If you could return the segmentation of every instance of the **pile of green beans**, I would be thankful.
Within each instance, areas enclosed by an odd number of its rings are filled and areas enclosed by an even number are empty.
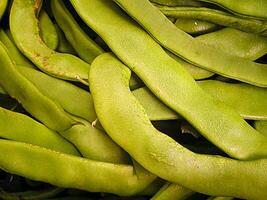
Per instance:
[[[267,0],[251,1],[205,0],[51,0],[0,0],[0,199],[6,200],[29,199],[102,199],[201,200],[266,199],[267,193]]]

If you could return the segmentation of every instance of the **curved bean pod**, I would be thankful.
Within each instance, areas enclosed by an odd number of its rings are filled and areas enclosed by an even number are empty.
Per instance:
[[[76,122],[63,114],[63,109],[59,107],[53,102],[45,96],[39,92],[37,88],[32,85],[30,81],[29,81],[23,76],[18,72],[8,55],[5,49],[0,42],[0,57],[1,63],[0,83],[6,92],[7,91],[10,96],[16,99],[23,104],[24,108],[35,116],[47,126],[52,129],[60,132],[65,130],[71,128]],[[51,112],[49,116],[45,113],[48,111]]]
[[[267,120],[267,102],[262,100],[267,98],[267,90],[262,88],[257,87],[246,84],[234,84],[213,80],[206,80],[204,81],[197,81],[198,85],[206,92],[215,98],[230,106],[239,113],[242,118],[252,120]],[[139,88],[133,91],[134,96],[136,97],[145,109],[148,115],[150,120],[154,121],[161,120],[169,120],[178,119],[181,117],[176,113],[165,105],[146,88],[144,86],[143,88]]]
[[[107,162],[122,163],[127,163],[129,162],[127,154],[103,132],[93,127],[89,124],[80,120],[74,119],[74,117],[65,112],[63,108],[44,94],[36,87],[16,69],[1,43],[0,44],[0,61],[1,63],[0,84],[8,94],[18,100],[28,112],[38,119],[48,127],[55,131],[56,131],[73,144],[74,144],[83,156],[88,158]]]
[[[172,23],[157,9],[147,0],[138,0],[134,1],[124,0],[114,0],[118,4],[132,16],[162,45],[173,53],[187,61],[197,66],[230,78],[238,80],[262,87],[267,87],[267,69],[266,65],[257,63],[228,54],[213,47],[202,43],[196,40],[189,35],[179,29]]]
[[[204,81],[198,81],[198,84],[202,89],[213,97],[232,107],[234,109],[245,119],[256,120],[267,120],[267,101],[264,101],[264,99],[267,99],[267,89],[257,87],[247,84],[239,83],[241,84],[234,84],[222,82],[214,80],[208,80]]]
[[[153,200],[171,200],[169,199],[178,200],[185,200],[189,198],[190,196],[194,194],[194,192],[186,188],[180,186],[176,184],[171,183],[167,183],[150,199]]]
[[[174,7],[158,6],[159,10],[167,16],[171,17],[180,18],[185,18],[203,20],[208,22],[217,24],[222,26],[226,26],[238,29],[247,32],[255,33],[260,34],[264,36],[267,36],[267,21],[263,21],[255,19],[250,19],[244,18],[230,14],[226,12],[209,8],[201,7],[197,8],[193,7]]]
[[[253,61],[267,54],[267,38],[256,34],[253,34],[240,31],[236,29],[230,28],[225,28],[223,29],[196,37],[196,41],[197,40],[206,44],[215,46],[217,48],[223,51],[229,52],[230,53],[235,56],[248,59]]]
[[[267,136],[267,121],[255,121],[255,127],[257,131],[258,129],[258,131],[266,136]]]
[[[27,57],[39,68],[43,71],[53,76],[64,79],[83,82],[85,85],[88,78],[87,75],[90,65],[86,63],[77,57],[69,54],[65,54],[56,52],[48,48],[44,43],[40,37],[39,33],[38,20],[36,17],[36,9],[39,9],[42,1],[36,0],[35,1],[29,0],[14,0],[11,10],[10,19],[10,29],[13,37],[17,46],[23,53]]]
[[[19,50],[17,48],[13,42],[8,36],[6,32],[4,30],[0,29],[0,40],[4,45],[7,49],[9,55],[12,56],[12,60],[18,65],[22,65],[26,67],[35,68],[35,67],[27,58],[23,56]]]
[[[0,5],[0,21],[5,11],[7,6],[8,0],[1,0]]]
[[[39,15],[39,21],[40,31],[40,35],[44,42],[47,46],[49,48],[53,50],[57,50],[56,49],[58,45],[59,40],[57,32],[53,23],[46,12],[43,10],[42,9]]]
[[[267,175],[266,173],[267,159],[262,159],[250,161],[239,161],[218,156],[213,156],[196,154],[188,150],[169,137],[155,129],[148,118],[143,108],[131,93],[129,88],[130,70],[110,54],[104,54],[96,58],[92,65],[89,75],[90,87],[94,101],[96,112],[102,125],[113,140],[121,146],[139,163],[151,172],[168,181],[179,184],[198,192],[215,196],[229,196],[252,199],[263,199],[267,196],[267,191],[263,189],[267,187]],[[105,84],[102,83],[105,79]],[[111,119],[110,115],[114,116]]]
[[[208,22],[201,20],[194,19],[178,18],[175,22],[176,27],[177,27],[185,32],[190,33],[188,34],[198,35],[210,32],[218,28],[218,25],[217,25],[213,23]]]
[[[239,159],[247,160],[267,156],[267,142],[266,138],[256,131],[240,117],[240,115],[229,107],[208,95],[198,86],[190,75],[174,60],[168,56],[165,52],[143,29],[138,26],[123,13],[118,6],[107,0],[101,0],[92,2],[89,0],[71,0],[71,2],[83,20],[101,36],[116,55],[140,77],[152,92],[164,103],[186,119],[204,136],[229,155]],[[248,138],[251,144],[247,146]],[[116,31],[120,28],[120,32]]]
[[[29,117],[25,115],[7,110],[0,107],[0,137],[3,138],[31,144],[43,147],[64,153],[71,154],[79,156],[80,155],[73,145],[72,145],[56,133]]]
[[[86,91],[66,81],[52,77],[42,72],[32,69],[28,69],[22,66],[18,66],[17,68],[21,74],[25,77],[43,94],[52,100],[63,108],[64,110],[72,115],[82,118],[92,123],[97,117],[94,108],[92,98],[89,92]],[[77,99],[79,102],[78,104],[74,103]],[[64,91],[64,95],[62,95],[62,91]]]
[[[211,3],[213,3],[226,9],[229,11],[242,16],[247,16],[255,18],[265,19],[266,21],[267,17],[266,11],[267,5],[267,1],[265,0],[256,0],[258,1],[250,0],[235,1],[227,0],[197,0],[200,1]]]
[[[255,60],[259,58],[267,53],[267,41],[266,37],[261,36],[254,34],[244,32],[234,29],[230,28],[226,28],[218,31],[196,37],[195,40],[202,42],[206,44],[211,45],[227,53],[231,53],[232,55],[237,56],[242,58],[246,58],[251,60]],[[213,75],[213,73],[195,66],[183,60],[177,56],[167,51],[168,54],[178,62],[197,80],[207,78]]]
[[[51,1],[51,6],[53,13],[54,16],[59,26],[60,26],[64,33],[67,39],[80,57],[81,58],[85,61],[89,63],[90,63],[99,55],[105,52],[104,51],[101,47],[100,47],[83,31],[67,9],[64,4],[63,1],[58,0],[55,0]]]
[[[39,181],[46,182],[59,187],[79,189],[91,192],[105,192],[112,193],[123,196],[128,196],[133,195],[143,190],[154,181],[155,175],[150,174],[140,166],[135,165],[135,168],[129,165],[121,165],[101,162],[64,154],[40,147],[32,145],[12,141],[2,140],[0,138],[0,168],[8,172],[29,178],[29,179]],[[16,161],[16,166],[12,161]]]

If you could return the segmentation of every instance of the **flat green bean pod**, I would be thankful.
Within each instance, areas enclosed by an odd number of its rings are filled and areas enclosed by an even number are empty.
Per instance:
[[[80,155],[73,145],[68,142],[56,133],[29,117],[25,115],[7,110],[0,107],[0,137],[10,140],[27,143],[40,146],[67,154],[71,154],[79,156]]]
[[[171,183],[167,183],[150,199],[153,200],[171,200],[169,199],[178,200],[185,200],[189,198],[190,196],[194,194],[194,192],[186,188],[180,186],[176,184]]]
[[[82,120],[78,120],[64,111],[62,107],[44,94],[31,82],[19,72],[17,68],[15,67],[1,43],[0,44],[0,61],[3,65],[0,65],[1,70],[0,79],[0,84],[9,95],[19,101],[28,112],[48,127],[59,133],[66,139],[76,146],[80,153],[85,157],[92,159],[115,163],[129,163],[128,155],[104,133],[97,129],[87,122],[83,122]]]
[[[54,16],[59,26],[60,26],[64,33],[67,39],[75,50],[79,56],[81,58],[85,61],[89,63],[90,63],[99,55],[105,52],[104,51],[101,47],[100,47],[83,31],[67,9],[64,4],[63,1],[58,0],[54,0],[52,1],[51,2],[51,6],[53,13]]]
[[[106,163],[64,154],[37,146],[13,141],[0,140],[0,168],[8,172],[29,178],[29,179],[49,183],[56,186],[66,188],[71,188],[89,191],[90,192],[105,192],[112,193],[123,196],[130,196],[142,191],[154,181],[156,177],[145,170],[136,164],[135,166]],[[15,166],[13,161],[17,161]]]
[[[224,8],[233,13],[242,16],[246,16],[256,18],[265,19],[266,21],[267,17],[266,9],[267,7],[267,1],[265,0],[256,0],[258,1],[252,0],[233,1],[231,0],[197,0],[200,1],[211,3],[213,3]]]
[[[196,37],[195,40],[202,42],[206,44],[211,45],[221,50],[231,54],[242,58],[246,58],[250,60],[255,60],[259,58],[267,53],[267,41],[266,37],[254,34],[243,32],[236,29],[230,28],[226,28]],[[213,75],[214,73],[200,68],[193,65],[183,60],[177,56],[167,51],[167,53],[184,67],[196,80],[203,79],[207,78]]]
[[[224,51],[228,52],[235,56],[252,60],[252,61],[257,59],[267,54],[267,38],[256,34],[248,33],[231,28],[226,28],[210,33],[206,34],[196,37],[196,41],[197,40],[206,44],[212,45],[221,50]]]
[[[53,76],[64,79],[83,82],[85,85],[88,79],[87,75],[90,65],[80,59],[79,58],[69,54],[65,54],[56,52],[46,46],[42,40],[39,34],[38,20],[36,17],[36,11],[40,8],[42,1],[36,0],[35,1],[29,0],[14,0],[11,10],[10,19],[10,29],[13,37],[17,46],[23,53],[27,57],[39,68],[43,71]]]
[[[185,32],[186,32],[193,35],[198,35],[206,33],[211,32],[218,28],[218,25],[217,25],[213,23],[208,22],[201,20],[195,19],[178,18],[175,22],[176,27],[177,27]]]
[[[29,112],[38,117],[37,119],[41,121],[47,126],[52,129],[60,132],[72,127],[76,122],[63,114],[63,109],[59,107],[53,102],[45,96],[39,92],[37,88],[32,85],[30,81],[29,81],[22,75],[18,72],[15,66],[9,57],[3,45],[0,42],[0,59],[1,63],[0,83],[6,92],[7,91],[10,96],[16,99],[23,104],[24,108]],[[51,115],[47,116],[46,111],[49,111]]]
[[[265,89],[241,83],[242,84],[237,84],[227,83],[219,81],[213,80],[205,80],[203,81],[197,81],[198,85],[206,92],[215,98],[230,106],[238,112],[242,118],[252,120],[267,120],[267,102],[262,100],[267,98],[267,90]],[[137,98],[145,109],[151,121],[164,120],[168,120],[179,119],[180,117],[176,112],[169,108],[165,105],[146,88],[144,86],[143,88],[139,88],[133,91],[134,96]]]
[[[247,32],[249,32],[264,35],[262,36],[267,36],[267,21],[265,21],[254,19],[250,19],[244,18],[230,14],[226,12],[209,8],[203,7],[195,8],[197,7],[175,7],[157,6],[161,12],[165,14],[166,16],[178,18],[185,18],[203,20],[208,22],[217,24],[222,26],[226,26],[238,29]]]
[[[229,155],[239,159],[249,160],[267,156],[267,142],[266,138],[256,131],[241,118],[239,114],[228,106],[213,98],[202,90],[185,70],[181,65],[167,55],[160,45],[155,42],[146,32],[124,14],[113,2],[106,0],[101,0],[92,2],[87,0],[71,0],[71,2],[83,20],[101,36],[113,51],[131,70],[135,72],[148,87],[161,101],[181,115],[188,121],[205,137]],[[251,144],[247,145],[248,139]],[[116,31],[120,28],[120,32]]]
[[[53,50],[57,50],[56,49],[58,45],[59,40],[57,32],[53,23],[46,12],[43,10],[42,9],[39,15],[39,21],[40,31],[40,35],[44,42],[47,46],[49,48]]]
[[[184,32],[180,30],[163,15],[160,10],[156,9],[148,0],[138,0],[134,1],[126,0],[115,0],[121,7],[144,27],[153,37],[155,39],[168,50],[187,61],[197,66],[230,78],[238,80],[262,87],[267,87],[267,69],[266,65],[257,63],[228,54],[209,45],[204,44],[196,40]]]
[[[255,121],[255,127],[257,131],[258,129],[258,131],[266,136],[267,136],[267,121]]]
[[[1,0],[0,5],[0,21],[5,11],[7,6],[8,0]]]
[[[18,66],[17,68],[21,74],[25,77],[43,94],[52,100],[63,108],[67,112],[72,115],[82,118],[92,123],[97,117],[95,113],[92,98],[89,92],[86,91],[66,81],[52,77],[42,72],[32,69],[28,69],[22,66]],[[62,91],[64,91],[64,95],[62,95]],[[80,103],[74,103],[78,101]]]
[[[90,87],[92,94],[97,115],[101,123],[111,138],[121,146],[139,163],[151,172],[168,181],[179,184],[194,191],[215,196],[230,196],[248,199],[263,199],[266,197],[267,177],[266,171],[267,163],[267,159],[259,159],[251,161],[238,161],[234,159],[226,158],[218,156],[203,155],[194,153],[188,150],[171,138],[154,128],[142,107],[132,94],[129,88],[129,80],[131,75],[131,71],[114,57],[110,54],[104,54],[96,58],[92,65],[89,74]],[[245,142],[250,141],[247,137]],[[105,84],[102,83],[105,79]]]
[[[203,81],[197,81],[198,85],[206,92],[215,98],[230,106],[238,112],[244,119],[257,120],[267,120],[267,101],[264,99],[267,99],[267,89],[257,87],[247,84],[242,83],[238,84],[227,83],[214,80],[207,80]]]
[[[4,45],[7,49],[9,55],[12,56],[12,60],[18,65],[22,65],[26,67],[35,68],[35,67],[27,58],[23,56],[19,50],[17,48],[13,42],[8,36],[6,32],[4,30],[0,29],[0,40]]]
[[[201,3],[198,2],[193,0],[150,0],[151,2],[156,3],[161,5],[172,6],[201,6]]]

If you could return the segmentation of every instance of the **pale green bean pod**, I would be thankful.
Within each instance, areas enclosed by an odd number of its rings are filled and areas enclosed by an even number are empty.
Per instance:
[[[260,34],[264,36],[267,36],[267,21],[257,20],[259,19],[253,19],[243,18],[226,12],[209,8],[203,7],[175,7],[157,6],[162,13],[169,17],[194,19],[203,20],[208,22],[217,24],[222,26],[226,26],[238,29],[247,32],[255,33],[256,34]]]
[[[23,53],[27,57],[39,68],[43,71],[53,76],[64,79],[83,82],[81,83],[87,84],[87,74],[89,70],[90,65],[80,59],[79,58],[69,54],[65,54],[56,52],[46,46],[41,38],[39,34],[38,20],[36,17],[36,13],[41,6],[42,1],[22,0],[14,0],[12,5],[10,17],[10,29],[13,37],[17,46]]]
[[[263,199],[266,197],[267,177],[266,171],[267,163],[267,159],[260,159],[249,161],[238,161],[234,159],[226,158],[218,156],[203,155],[194,153],[188,150],[168,136],[160,132],[152,125],[143,108],[132,94],[129,88],[129,80],[131,75],[131,71],[111,54],[104,54],[96,58],[92,65],[89,75],[90,87],[92,94],[97,115],[101,123],[111,138],[121,146],[139,163],[151,172],[168,181],[179,184],[185,187],[198,192],[215,196],[230,196],[248,199]],[[246,141],[251,140],[246,137]]]
[[[134,166],[108,163],[96,161],[61,153],[37,146],[13,141],[9,141],[0,139],[0,169],[4,170],[11,173],[26,177],[32,180],[45,182],[59,187],[79,189],[91,192],[103,192],[112,193],[123,196],[131,196],[141,192],[147,188],[156,179],[155,175],[149,173],[136,163]],[[16,161],[15,165],[9,160]],[[155,191],[157,188],[154,188],[154,193]]]
[[[165,52],[143,29],[138,26],[121,11],[119,7],[112,2],[105,0],[100,0],[94,3],[87,0],[70,0],[76,10],[85,21],[92,28],[102,37],[116,55],[132,70],[140,77],[148,87],[161,101],[181,115],[187,120],[205,137],[229,155],[242,160],[256,159],[267,155],[267,142],[266,138],[256,131],[247,123],[241,118],[239,114],[230,107],[212,97],[206,93],[198,86],[190,75],[174,60],[168,56]],[[246,145],[249,137],[250,145]]]
[[[100,47],[83,31],[67,9],[64,4],[63,1],[58,0],[54,0],[52,1],[51,2],[51,6],[53,13],[54,16],[59,26],[60,26],[64,33],[67,39],[75,50],[79,56],[81,58],[85,61],[89,63],[90,63],[99,55],[105,52],[104,51],[101,47]]]
[[[156,8],[147,0],[138,0],[134,1],[126,0],[115,0],[115,2],[129,14],[154,37],[153,38],[166,48],[176,55],[197,66],[230,78],[238,80],[262,87],[267,87],[267,69],[266,65],[257,63],[228,54],[209,45],[204,44],[196,40],[189,35],[179,29],[172,23]]]
[[[245,16],[249,17],[262,19],[267,20],[267,12],[266,14],[267,1],[265,0],[256,0],[258,1],[252,0],[233,1],[231,0],[197,0],[200,1],[211,3],[213,3],[224,8],[233,13],[241,16]]]
[[[25,115],[7,110],[0,107],[0,137],[5,139],[17,141],[35,145],[43,147],[64,153],[78,156],[80,155],[74,146],[68,142],[56,133],[46,127],[42,124]]]

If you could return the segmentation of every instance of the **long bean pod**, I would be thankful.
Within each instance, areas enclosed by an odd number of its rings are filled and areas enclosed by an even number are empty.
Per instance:
[[[1,43],[0,44],[0,60],[2,64],[1,66],[0,83],[1,85],[9,95],[18,100],[29,113],[46,125],[46,126],[59,133],[66,139],[76,146],[80,153],[85,157],[92,159],[115,163],[129,163],[128,155],[115,143],[103,132],[97,129],[87,122],[83,122],[82,120],[77,120],[73,117],[64,111],[64,109],[44,94],[40,92],[40,90],[26,78],[22,75],[14,65],[8,55]]]
[[[159,10],[167,16],[172,17],[179,18],[183,18],[194,19],[203,20],[208,22],[217,24],[222,26],[226,26],[238,29],[247,32],[256,33],[265,36],[267,35],[267,21],[265,21],[254,19],[250,19],[244,18],[230,14],[226,12],[209,8],[203,7],[174,7],[158,6]]]
[[[231,196],[240,198],[255,199],[264,199],[267,193],[264,189],[267,185],[267,175],[265,171],[267,164],[267,159],[261,159],[250,161],[238,161],[233,159],[216,156],[196,154],[188,150],[169,137],[154,128],[142,107],[134,97],[129,88],[130,70],[113,56],[109,54],[103,54],[96,59],[92,64],[89,76],[90,86],[95,105],[96,112],[101,123],[111,138],[126,150],[134,159],[148,170],[162,178],[171,182],[176,183],[198,192],[215,196]],[[105,79],[105,84],[102,83]],[[112,119],[109,114],[112,114]]]
[[[14,0],[11,10],[10,19],[10,29],[14,39],[17,46],[23,53],[27,57],[39,68],[49,74],[60,78],[69,80],[78,81],[85,83],[87,79],[87,75],[90,65],[86,63],[77,57],[69,54],[65,54],[56,52],[48,48],[44,43],[41,38],[39,34],[38,20],[36,17],[36,12],[40,7],[42,1],[20,0]]]
[[[56,133],[29,117],[22,114],[17,113],[1,108],[0,109],[0,137],[3,138],[31,144],[44,147],[50,149],[64,153],[76,155],[80,155],[74,146],[72,145]]]
[[[172,23],[157,9],[147,0],[127,1],[129,0],[116,0],[115,2],[121,6],[125,10],[147,30],[153,37],[157,41],[167,49],[178,56],[197,66],[230,78],[238,80],[262,87],[267,87],[267,70],[266,65],[257,63],[228,54],[211,46],[201,43],[191,37],[191,36],[180,30]]]
[[[63,2],[63,1],[58,0],[55,0],[51,1],[51,6],[53,13],[54,16],[58,24],[64,32],[67,39],[80,57],[85,61],[89,63],[90,63],[99,55],[105,52],[104,51],[101,47],[100,47],[83,31],[67,9]]]
[[[259,0],[255,1],[251,0],[235,1],[227,0],[197,0],[200,1],[212,3],[213,3],[222,7],[235,14],[241,15],[242,16],[246,16],[254,18],[265,19],[266,21],[267,17],[266,10],[267,5],[267,1],[265,0]]]
[[[155,180],[155,175],[150,174],[140,166],[136,164],[135,168],[129,165],[114,164],[90,160],[61,153],[40,147],[23,143],[13,141],[9,141],[0,139],[0,149],[1,153],[0,158],[0,168],[6,171],[26,177],[33,180],[46,182],[59,187],[68,188],[74,188],[92,192],[106,192],[124,196],[133,195],[143,190]],[[10,162],[11,159],[15,162]]]
[[[132,70],[140,77],[152,92],[168,106],[181,115],[187,120],[204,136],[229,155],[244,160],[259,158],[267,155],[267,142],[266,138],[256,131],[240,117],[240,115],[228,106],[208,95],[197,85],[193,79],[176,61],[169,57],[161,47],[142,29],[138,26],[122,12],[119,7],[112,2],[105,0],[100,0],[94,3],[87,0],[71,0],[76,10],[85,21],[92,28],[102,37],[116,55]],[[120,32],[117,32],[118,28],[120,28]],[[250,145],[247,144],[249,138]]]

